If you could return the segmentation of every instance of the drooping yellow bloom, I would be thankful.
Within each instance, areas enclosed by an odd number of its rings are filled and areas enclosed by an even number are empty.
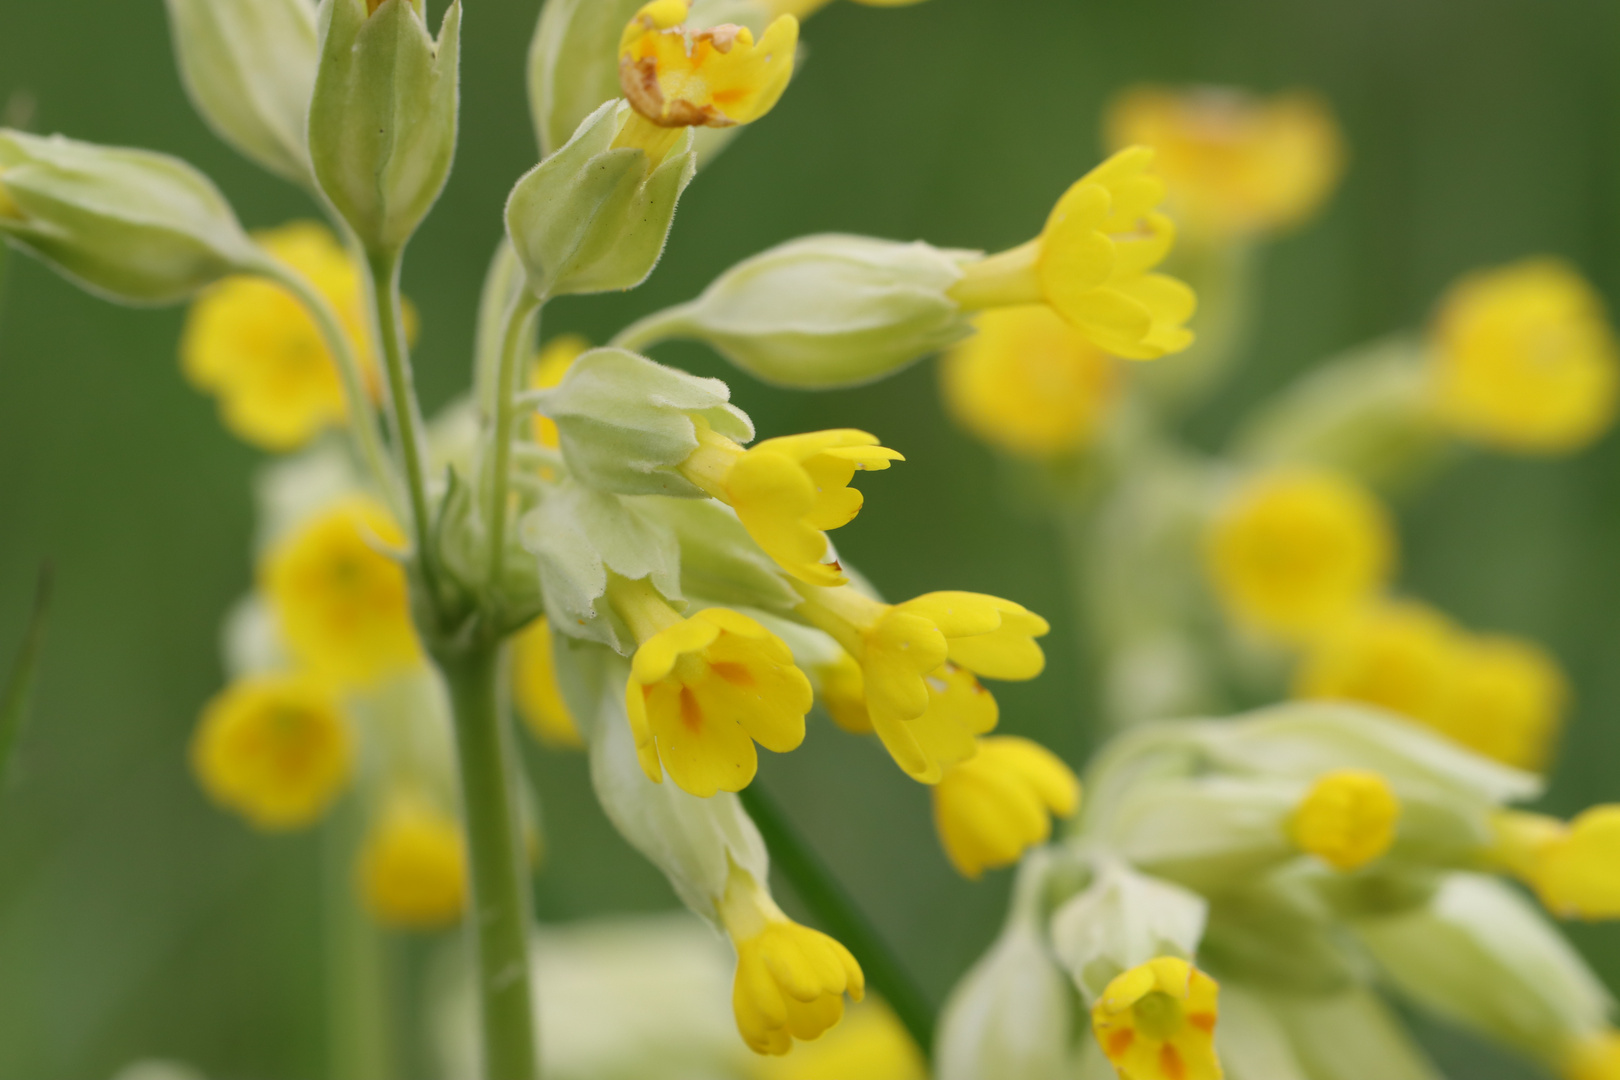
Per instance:
[[[458,923],[466,906],[468,891],[467,854],[462,830],[456,819],[416,797],[398,797],[392,800],[365,840],[359,858],[360,891],[367,911],[382,924],[409,929],[435,929]]]
[[[1505,868],[1535,889],[1546,908],[1559,917],[1592,920],[1620,919],[1620,805],[1606,804],[1587,809],[1566,824],[1542,815],[1514,812],[1499,813],[1494,821],[1496,844],[1493,854]]]
[[[850,1010],[839,1025],[816,1041],[798,1047],[788,1056],[758,1058],[748,1075],[756,1080],[927,1080],[927,1070],[923,1057],[901,1023],[888,1007],[877,1001],[868,1001]]]
[[[1032,740],[1010,736],[979,739],[977,754],[947,769],[933,791],[933,809],[936,828],[950,861],[963,876],[977,880],[985,869],[1013,865],[1026,850],[1049,839],[1052,829],[1051,816],[1070,817],[1078,811],[1081,792],[1076,776],[1056,755]]]
[[[977,333],[953,348],[943,359],[941,379],[945,402],[953,418],[966,430],[997,449],[1023,457],[1047,459],[1078,450],[1094,442],[1104,417],[1119,395],[1120,381],[1116,361],[1044,304],[986,310],[974,319]]]
[[[1289,823],[1289,837],[1298,849],[1319,857],[1338,870],[1346,872],[1360,868],[1382,856],[1394,842],[1401,811],[1400,801],[1389,784],[1380,774],[1364,770],[1344,769],[1322,775],[1296,807]]]
[[[1143,144],[1156,150],[1158,170],[1167,184],[1168,199],[1179,223],[1190,232],[1219,239],[1244,237],[1296,224],[1314,213],[1337,183],[1343,169],[1344,151],[1342,135],[1328,105],[1312,93],[1295,91],[1264,99],[1238,89],[1210,87],[1181,90],[1147,85],[1129,90],[1109,106],[1105,127],[1111,149]]]
[[[406,576],[399,562],[382,549],[402,546],[405,539],[386,511],[370,498],[356,496],[339,501],[300,526],[268,552],[261,566],[261,584],[289,649],[304,667],[344,684],[365,686],[420,663],[421,654],[410,612]]]
[[[864,679],[860,666],[851,655],[840,650],[836,659],[817,670],[818,696],[829,715],[839,727],[850,734],[861,735],[873,734],[874,730],[866,704]]]
[[[334,697],[318,683],[303,676],[259,676],[237,680],[207,704],[191,745],[191,764],[202,786],[217,803],[237,811],[260,829],[280,831],[305,827],[318,819],[349,782],[353,765],[353,739]]]
[[[1463,640],[1456,651],[1450,689],[1444,711],[1432,721],[1435,728],[1456,742],[1486,756],[1521,769],[1540,771],[1545,769],[1570,696],[1569,684],[1554,658],[1530,642],[1502,636],[1482,636]]]
[[[588,341],[579,335],[565,334],[553,339],[544,346],[532,364],[527,386],[531,390],[544,390],[557,386],[575,360],[590,347]],[[532,437],[537,444],[555,450],[560,442],[557,426],[550,418],[536,412],[532,419]]]
[[[343,388],[335,361],[317,327],[300,302],[281,286],[259,277],[231,276],[203,291],[190,309],[181,343],[182,366],[190,382],[218,398],[223,421],[235,435],[265,450],[293,451],[327,428],[344,425],[347,414]],[[375,361],[368,334],[362,277],[354,261],[324,226],[310,222],[298,222],[256,235],[259,242],[270,255],[301,275],[330,302],[369,376],[375,379]]]
[[[1314,642],[1296,673],[1294,695],[1299,698],[1348,700],[1379,706],[1420,722],[1431,723],[1446,713],[1454,679],[1460,636],[1448,620],[1438,612],[1416,602],[1402,601],[1375,604],[1342,623]]]
[[[526,722],[530,730],[541,742],[557,747],[580,748],[584,744],[577,723],[568,708],[559,689],[553,649],[553,637],[547,620],[542,615],[513,639],[511,656],[514,682],[514,699],[520,715]]]
[[[619,53],[620,84],[634,111],[657,127],[727,127],[753,122],[769,112],[780,98],[792,76],[798,33],[798,20],[789,14],[777,18],[768,26],[757,44],[749,28],[728,24],[694,32],[683,28],[690,10],[686,0],[654,0],[639,10],[622,35]]]
[[[1620,381],[1620,350],[1598,294],[1574,268],[1556,259],[1541,258],[1467,275],[1450,289],[1440,306],[1431,335],[1432,375],[1436,407],[1441,419],[1463,437],[1508,451],[1551,454],[1573,452],[1591,443],[1613,424]]]
[[[760,1054],[781,1055],[792,1049],[794,1040],[814,1040],[835,1026],[843,1016],[845,994],[858,1003],[864,995],[864,976],[857,962],[845,947],[831,937],[793,922],[780,910],[763,886],[745,871],[733,866],[718,910],[722,922],[739,955],[732,1001],[740,1034],[751,1049]]]
[[[1564,1080],[1620,1080],[1620,1033],[1610,1029],[1580,1040],[1572,1047],[1562,1072]]]
[[[1123,1080],[1219,1080],[1224,1075],[1214,1048],[1214,1033],[1218,1016],[1218,986],[1212,978],[1177,957],[1161,957],[1125,972],[1110,982],[1092,1009],[1093,1033]]]
[[[1018,604],[985,594],[937,591],[894,606],[878,602],[847,586],[829,590],[805,585],[800,611],[809,621],[832,636],[860,665],[868,719],[893,758],[913,778],[932,785],[942,778],[945,768],[974,755],[977,737],[993,730],[999,717],[994,699],[974,676],[1018,681],[1036,677],[1044,667],[1044,655],[1034,639],[1048,632],[1048,622]]]
[[[844,526],[857,515],[864,501],[861,492],[848,486],[856,471],[881,471],[903,456],[878,444],[876,437],[847,428],[767,439],[747,449],[697,422],[698,448],[680,467],[681,474],[706,493],[732,507],[751,536],[783,569],[809,584],[832,586],[848,581],[838,563],[829,560],[829,542],[824,531]]]
[[[708,608],[686,619],[677,614],[645,579],[633,582],[616,579],[608,594],[613,607],[628,624],[638,643],[626,689],[627,711],[641,765],[649,778],[660,783],[665,769],[682,790],[702,798],[747,787],[757,770],[756,742],[774,752],[786,753],[800,746],[806,733],[804,719],[814,700],[809,680],[794,664],[790,648],[756,620],[724,608]]]
[[[1115,154],[1072,186],[1056,204],[1041,235],[1020,247],[967,264],[951,295],[967,311],[1044,302],[1105,352],[1132,359],[1149,359],[1184,349],[1194,340],[1184,325],[1196,308],[1196,296],[1182,281],[1150,271],[1162,261],[1174,243],[1174,226],[1157,207],[1164,195],[1164,184],[1148,171],[1154,154],[1146,147],[1131,147]]]
[[[1259,476],[1242,486],[1217,513],[1206,544],[1209,573],[1222,603],[1235,619],[1284,640],[1304,640],[1350,614],[1383,588],[1391,574],[1395,543],[1389,515],[1371,494],[1348,478],[1333,473],[1292,469]]]

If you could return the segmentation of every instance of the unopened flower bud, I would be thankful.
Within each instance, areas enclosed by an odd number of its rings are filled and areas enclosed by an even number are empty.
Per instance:
[[[990,951],[962,978],[942,1012],[937,1059],[940,1080],[981,1080],[988,1077],[1016,1077],[1022,1080],[1061,1080],[1073,1076],[1074,994],[1034,919],[1014,917]]]

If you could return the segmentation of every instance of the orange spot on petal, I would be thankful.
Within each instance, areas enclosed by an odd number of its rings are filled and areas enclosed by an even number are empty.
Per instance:
[[[1194,1013],[1187,1016],[1188,1023],[1206,1033],[1212,1034],[1216,1026],[1217,1018],[1214,1013]]]
[[[1127,1029],[1122,1029],[1111,1033],[1108,1037],[1106,1048],[1109,1058],[1116,1059],[1123,1055],[1130,1047],[1134,1041],[1135,1035],[1134,1031]]]
[[[1172,1045],[1166,1044],[1160,1050],[1160,1066],[1166,1076],[1171,1080],[1185,1080],[1187,1072],[1186,1066],[1179,1052]]]
[[[680,696],[680,708],[682,724],[691,732],[696,733],[702,729],[703,719],[701,707],[696,697],[689,688],[683,687]]]

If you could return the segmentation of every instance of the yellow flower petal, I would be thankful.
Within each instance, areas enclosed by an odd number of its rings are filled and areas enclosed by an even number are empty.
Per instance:
[[[563,699],[557,680],[552,636],[548,621],[541,616],[514,638],[512,643],[513,697],[519,713],[533,734],[543,742],[553,746],[581,748],[583,740],[576,722]]]
[[[1300,850],[1316,855],[1341,872],[1359,869],[1383,855],[1393,843],[1402,807],[1390,784],[1378,773],[1345,768],[1320,777],[1296,808],[1289,825],[1290,838]]]
[[[1220,1080],[1223,1073],[1213,1045],[1218,1013],[1218,987],[1214,980],[1177,957],[1161,957],[1122,974],[1110,983],[1092,1010],[1093,1033],[1122,1080]]]
[[[748,28],[728,24],[694,32],[682,29],[688,10],[680,0],[656,0],[642,8],[627,27],[621,40],[619,67],[621,86],[635,111],[653,123],[665,127],[726,127],[752,122],[767,113],[780,98],[791,78],[798,34],[798,20],[787,14],[772,21],[757,44]]]
[[[949,768],[932,792],[935,824],[950,861],[965,877],[977,879],[985,869],[1013,865],[1030,847],[1045,842],[1051,834],[1051,816],[1070,817],[1079,809],[1080,783],[1062,761],[1039,744],[1018,737],[1005,736],[979,740],[977,754]]]

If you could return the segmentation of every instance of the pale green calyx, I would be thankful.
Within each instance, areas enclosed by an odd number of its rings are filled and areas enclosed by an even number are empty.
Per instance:
[[[309,147],[315,173],[323,192],[372,254],[395,254],[405,245],[439,196],[451,169],[457,132],[460,1],[454,0],[445,14],[437,41],[428,32],[421,10],[408,0],[386,0],[368,16],[366,0],[324,0],[320,15],[321,52],[309,117]]]
[[[46,262],[91,291],[128,304],[161,304],[181,301],[226,274],[254,269],[264,258],[244,232],[227,201],[211,181],[185,162],[165,155],[134,149],[103,147],[54,135],[47,138],[0,128],[0,235]]]
[[[621,333],[618,343],[637,349],[668,338],[691,338],[707,343],[739,367],[767,382],[797,388],[816,389],[858,385],[880,379],[969,335],[972,326],[947,293],[961,277],[960,265],[967,253],[938,249],[921,242],[905,243],[829,233],[794,240],[743,261],[720,276],[694,301],[650,316]]]
[[[623,30],[646,0],[548,0],[542,7],[528,57],[528,86],[530,107],[543,157],[548,156],[564,144],[585,119],[605,103],[621,96],[619,77],[619,45]]]
[[[305,131],[315,79],[318,53],[315,10],[309,0],[238,0],[229,4],[212,0],[166,0],[181,78],[196,109],[221,138],[263,168],[308,187],[312,181]]]
[[[761,608],[786,614],[800,607],[804,600],[775,563],[751,538],[731,508],[713,499],[656,498],[645,500],[651,512],[673,530],[681,550],[681,586],[684,593],[714,604],[730,607]],[[769,626],[800,655],[799,643],[808,637],[824,643],[827,662],[835,656],[838,647],[821,633],[799,625],[780,626],[774,621]]]
[[[583,353],[556,388],[531,395],[537,409],[557,424],[561,451],[574,478],[591,487],[623,494],[670,494],[697,497],[703,492],[674,470],[698,448],[697,420],[733,441],[746,442],[753,438],[753,426],[744,412],[729,404],[729,388],[720,380],[697,377],[620,349],[602,348]]]
[[[610,572],[631,580],[647,578],[666,599],[681,604],[679,545],[670,529],[638,505],[601,491],[566,482],[549,491],[542,503],[523,520],[521,534],[524,547],[537,558],[548,618],[555,632],[607,645],[627,655],[635,648],[635,636],[604,600]]]
[[[1190,960],[1195,954],[1204,931],[1209,906],[1203,898],[1176,885],[1141,874],[1121,862],[1111,860],[1102,864],[1092,885],[1066,902],[1055,914],[1050,928],[1057,958],[1088,1002],[1094,1002],[1115,977],[1158,956],[1173,956]]]
[[[661,257],[679,198],[696,171],[690,129],[683,129],[663,148],[621,144],[626,125],[648,128],[622,100],[602,105],[582,122],[569,142],[522,177],[513,188],[506,209],[507,233],[528,275],[530,290],[541,297],[630,289],[645,280]]]

